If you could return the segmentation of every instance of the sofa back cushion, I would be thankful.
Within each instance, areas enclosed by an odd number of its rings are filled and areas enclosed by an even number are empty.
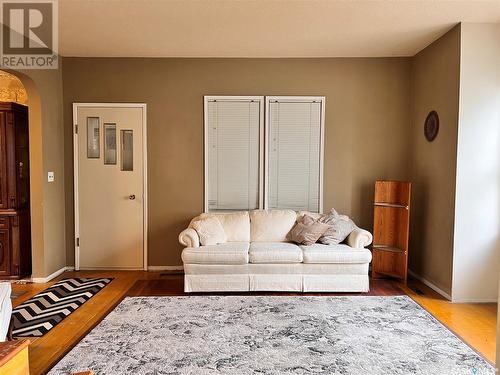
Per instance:
[[[251,238],[251,242],[287,242],[287,235],[294,225],[296,221],[297,215],[295,211],[289,210],[256,210],[250,212]]]
[[[249,215],[247,211],[239,211],[241,212],[219,213],[203,213],[196,218],[217,217],[221,223],[227,238],[227,242],[250,242],[250,222]],[[193,222],[197,219],[195,218]]]

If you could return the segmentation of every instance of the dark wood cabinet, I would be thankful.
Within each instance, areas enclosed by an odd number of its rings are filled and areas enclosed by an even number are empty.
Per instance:
[[[29,142],[28,107],[10,102],[0,102],[0,278],[21,278],[31,274],[31,240],[30,207]]]

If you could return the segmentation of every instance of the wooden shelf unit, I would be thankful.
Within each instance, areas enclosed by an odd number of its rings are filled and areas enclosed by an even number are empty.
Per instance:
[[[410,208],[411,188],[411,183],[402,181],[375,181],[374,208],[373,242],[372,249],[373,256],[372,267],[372,278],[380,278],[386,276],[400,279],[406,282],[407,276]]]

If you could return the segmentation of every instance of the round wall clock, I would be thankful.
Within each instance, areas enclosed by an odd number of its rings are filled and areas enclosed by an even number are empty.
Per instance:
[[[433,111],[429,112],[424,124],[424,132],[426,139],[430,142],[431,142],[435,139],[438,134],[439,130],[439,117],[437,112],[433,110]]]

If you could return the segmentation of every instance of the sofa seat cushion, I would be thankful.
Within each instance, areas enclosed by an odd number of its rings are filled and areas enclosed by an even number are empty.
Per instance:
[[[283,242],[255,242],[250,244],[249,257],[250,263],[301,263],[303,259],[302,250],[295,244]]]
[[[344,244],[332,245],[315,244],[308,246],[300,246],[303,252],[303,263],[326,263],[347,264],[352,263],[357,264],[370,262],[372,258],[371,252],[367,249],[354,249]]]
[[[182,259],[184,263],[191,264],[248,264],[248,258],[249,242],[231,242],[217,245],[202,246],[194,248],[189,247],[184,249],[182,253]]]

